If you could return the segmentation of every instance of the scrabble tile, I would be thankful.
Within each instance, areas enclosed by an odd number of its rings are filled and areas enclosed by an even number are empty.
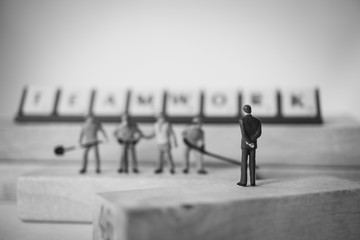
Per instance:
[[[100,115],[111,116],[117,116],[124,112],[125,110],[127,98],[127,92],[128,92],[126,88],[100,88],[96,90],[93,108],[93,113],[98,116]]]
[[[312,117],[316,116],[317,112],[316,104],[315,89],[313,88],[302,88],[297,89],[282,89],[281,93],[281,97],[282,101],[281,101],[283,116],[286,117]]]
[[[200,91],[198,90],[186,89],[188,90],[169,90],[165,93],[167,93],[166,98],[166,113],[170,116],[191,116],[198,115],[200,112],[200,97],[201,99]]]
[[[245,88],[242,92],[242,105],[248,104],[251,105],[254,115],[261,117],[272,117],[276,116],[278,111],[277,100],[277,93],[276,89],[268,89],[262,88],[264,89],[254,88]]]
[[[138,89],[136,90],[132,90],[131,93],[129,107],[129,111],[131,115],[138,116],[143,116],[148,115],[152,116],[162,111],[163,109],[163,99],[164,93],[163,91],[155,90]]]
[[[27,87],[27,91],[25,100],[23,108],[23,113],[26,115],[49,115],[53,112],[54,108],[55,101],[57,89],[53,87],[54,88],[48,87],[33,86],[28,88]]]
[[[238,100],[239,93],[237,90],[225,89],[207,89],[204,93],[204,115],[209,117],[213,116],[218,117],[232,117],[237,115],[239,111]]]
[[[104,121],[111,122],[117,121],[119,115],[124,112],[128,112],[135,117],[137,121],[144,123],[153,122],[153,115],[163,111],[170,117],[173,123],[189,123],[189,118],[200,114],[204,115],[204,122],[211,124],[223,124],[236,122],[242,112],[241,107],[245,104],[250,104],[253,109],[254,115],[260,117],[263,123],[289,123],[298,124],[311,123],[322,124],[320,108],[319,90],[312,88],[286,88],[279,90],[272,88],[256,88],[249,86],[241,87],[241,91],[237,88],[212,88],[204,90],[199,88],[178,88],[172,87],[165,91],[153,88],[143,88],[129,89],[128,86],[118,85],[111,88],[102,86],[94,90],[88,88],[78,87],[63,88],[56,92],[56,88],[34,87],[29,88],[28,93],[22,96],[18,113],[15,118],[16,122],[39,121],[55,121],[59,122],[78,121],[78,117],[87,114],[90,110]]]
[[[60,94],[58,109],[58,115],[81,116],[85,115],[88,113],[91,101],[91,93],[92,93],[91,89],[87,88],[62,88]]]

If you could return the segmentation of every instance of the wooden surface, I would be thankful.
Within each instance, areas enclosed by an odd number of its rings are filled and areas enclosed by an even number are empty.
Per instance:
[[[109,144],[101,146],[100,151],[103,162],[103,173],[101,177],[92,174],[94,170],[94,162],[91,154],[88,168],[91,175],[83,176],[78,176],[83,151],[70,152],[60,159],[53,155],[53,147],[58,144],[71,145],[76,143],[80,129],[80,124],[33,124],[17,125],[9,121],[0,120],[0,199],[8,201],[16,199],[16,188],[18,177],[36,170],[40,180],[44,173],[49,181],[45,188],[32,191],[25,191],[24,194],[31,199],[26,205],[28,209],[40,207],[40,213],[53,220],[54,212],[65,214],[72,212],[71,216],[78,215],[85,221],[90,222],[92,205],[89,197],[74,199],[65,191],[61,187],[83,196],[89,196],[99,191],[116,191],[122,189],[127,180],[117,184],[121,179],[116,172],[120,155],[120,148],[112,138]],[[326,120],[324,126],[264,125],[264,134],[259,141],[259,148],[257,152],[257,162],[260,167],[258,173],[264,181],[275,178],[279,181],[300,177],[330,175],[348,179],[359,180],[360,176],[360,149],[357,145],[360,141],[360,123],[347,119],[331,119],[331,121]],[[237,125],[220,126],[205,125],[207,149],[213,152],[237,159],[240,159],[240,133]],[[157,183],[149,184],[149,178],[146,174],[153,176],[152,172],[157,161],[157,150],[155,141],[144,141],[137,146],[140,169],[145,171],[139,177],[133,189],[166,186],[171,180],[161,184]],[[230,173],[211,171],[207,183],[219,183],[219,179],[231,180],[231,184],[238,181],[239,175],[239,170],[236,166]],[[184,166],[183,155],[183,146],[180,142],[180,147],[173,151],[178,174]],[[209,158],[205,158],[206,164],[209,168],[215,167],[220,169],[233,168],[226,163],[222,163]],[[54,192],[50,183],[59,183],[57,173],[64,176],[63,180],[71,187],[67,188],[60,184],[61,191]],[[30,229],[31,224],[40,230],[44,225],[26,222],[21,224],[22,228]],[[110,124],[104,124],[110,137],[116,125]],[[180,134],[185,125],[176,125],[175,130],[180,141]],[[96,192],[90,185],[103,180],[109,184],[99,184]],[[48,205],[38,205],[36,198],[46,199]],[[151,130],[151,124],[139,126],[146,132]],[[85,183],[88,187],[79,187],[79,182]],[[182,187],[178,179],[174,187]],[[2,228],[11,227],[11,225],[3,225]],[[135,176],[127,176],[128,181]],[[191,185],[187,179],[184,184]],[[66,218],[59,221],[70,221]],[[48,169],[43,173],[44,168]],[[2,216],[7,217],[6,213]]]
[[[112,192],[99,194],[94,212],[94,231],[93,239],[132,240],[155,240],[170,239],[174,240],[187,239],[237,239],[334,239],[360,239],[360,183],[331,177],[312,177],[289,180],[268,180],[260,181],[257,187],[238,187],[232,182],[200,186],[192,186],[173,188],[154,189],[152,190]]]
[[[0,164],[0,200],[7,201],[15,201],[17,196],[16,189],[17,181],[20,176],[26,172],[29,171],[36,169],[36,166],[25,164]]]
[[[73,172],[73,167],[66,167],[54,169],[48,168],[31,172],[20,177],[18,181],[17,192],[18,197],[17,201],[18,209],[18,214],[21,219],[31,221],[43,221],[92,222],[92,210],[95,194],[100,192],[117,191],[122,191],[138,189],[151,189],[164,187],[175,188],[182,186],[186,186],[210,184],[221,182],[225,180],[231,180],[237,182],[239,178],[239,168],[209,169],[210,174],[204,175],[200,175],[193,171],[187,175],[183,174],[180,170],[175,175],[171,175],[168,169],[161,175],[153,174],[154,168],[144,168],[140,174],[119,174],[114,171],[108,172],[104,172],[100,175],[93,173],[82,175]]]
[[[314,172],[313,167],[322,171],[330,167],[330,171],[339,172],[335,169],[354,172],[360,170],[360,150],[358,146],[360,141],[360,124],[348,118],[341,119],[327,119],[323,126],[315,125],[264,125],[263,135],[259,141],[259,148],[257,152],[257,161],[259,166],[269,170],[264,172],[272,177],[276,171],[279,176],[292,172],[296,175],[300,173]],[[19,176],[29,171],[47,166],[73,166],[68,170],[76,172],[80,167],[83,151],[70,152],[59,158],[53,154],[53,147],[60,144],[67,146],[76,144],[81,124],[29,124],[19,125],[7,120],[0,119],[0,199],[7,200],[16,200],[16,183]],[[219,126],[205,125],[206,139],[206,146],[209,151],[240,160],[240,132],[238,126],[236,124]],[[120,146],[112,139],[109,144],[100,146],[100,151],[104,171],[112,171],[118,167],[120,155]],[[144,166],[155,165],[158,160],[157,147],[155,141],[148,141],[142,140],[137,147],[137,151],[140,168]],[[173,150],[174,159],[178,169],[184,167],[184,146],[180,142],[180,147]],[[205,157],[205,164],[219,164],[228,165],[213,159]],[[179,140],[184,125],[176,125],[175,130]],[[109,136],[115,128],[115,124],[105,124]],[[92,152],[90,152],[89,171],[94,170],[94,164]],[[140,125],[145,132],[151,132],[152,125]],[[193,155],[191,162],[195,163]]]
[[[92,239],[92,226],[89,224],[58,223],[50,222],[52,223],[44,222],[39,223],[29,222],[24,222],[19,219],[17,215],[17,209],[16,202],[0,201],[0,239],[3,240],[74,240],[88,240]]]
[[[344,119],[332,119],[323,125],[264,125],[262,135],[258,143],[259,147],[257,153],[259,163],[268,164],[286,164],[336,166],[340,165],[353,166],[360,166],[358,159],[360,152],[358,145],[360,141],[360,124],[346,118]],[[67,146],[77,144],[81,127],[81,124],[33,124],[17,125],[11,122],[1,120],[0,125],[0,160],[29,161],[33,160],[75,162],[80,166],[83,152],[79,151],[73,151],[60,158],[53,154],[54,146],[61,144]],[[239,159],[241,154],[240,143],[240,132],[238,123],[231,125],[204,125],[206,148],[210,151],[233,158]],[[120,147],[112,136],[116,124],[104,124],[105,128],[110,138],[110,143],[100,146],[100,154],[103,162],[111,161],[118,162],[120,158]],[[158,158],[156,140],[141,140],[137,147],[139,163],[155,163]],[[181,132],[186,125],[175,125],[175,130],[180,144],[178,148],[173,149],[175,163],[180,166],[184,164],[184,146],[181,140]],[[139,127],[146,133],[152,132],[152,125],[144,124]],[[205,162],[215,162],[210,158],[205,158]],[[90,161],[92,164],[94,156],[90,152]],[[118,167],[117,163],[112,167]]]

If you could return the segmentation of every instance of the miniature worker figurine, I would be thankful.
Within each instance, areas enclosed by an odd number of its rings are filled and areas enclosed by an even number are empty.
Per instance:
[[[120,167],[118,170],[119,174],[123,172],[128,173],[128,152],[130,151],[132,155],[132,165],[134,174],[139,172],[138,168],[138,164],[136,154],[135,145],[143,135],[143,134],[140,130],[135,122],[131,121],[130,117],[126,114],[123,114],[121,118],[121,122],[119,126],[115,129],[114,134],[122,148],[122,152],[120,162]]]
[[[165,154],[170,163],[170,173],[173,174],[175,173],[175,165],[172,157],[171,150],[172,146],[171,143],[171,139],[173,140],[173,144],[176,148],[177,146],[177,142],[175,134],[172,127],[171,123],[167,121],[165,116],[162,112],[157,116],[157,120],[154,125],[154,133],[151,135],[146,137],[146,138],[150,138],[155,137],[158,144],[159,156],[159,165],[157,169],[155,171],[156,174],[162,173],[163,169],[164,161]]]
[[[81,145],[85,148],[83,158],[83,163],[82,168],[80,171],[81,174],[86,173],[87,169],[88,158],[88,154],[90,149],[94,149],[95,153],[96,163],[96,173],[100,173],[101,172],[100,163],[100,159],[98,145],[102,142],[98,140],[97,132],[98,134],[99,130],[103,135],[105,139],[106,143],[108,140],[108,138],[100,122],[97,121],[92,115],[88,115],[83,126],[80,134],[79,143]]]
[[[247,160],[249,156],[250,178],[250,182],[251,186],[255,186],[255,168],[256,164],[255,159],[255,153],[257,146],[257,140],[261,135],[261,122],[256,118],[251,115],[252,110],[250,105],[245,105],[243,108],[245,115],[244,117],[240,118],[239,122],[242,136],[241,143],[242,154],[241,163],[241,178],[237,185],[246,187],[247,183]]]
[[[204,133],[202,129],[202,122],[200,118],[198,117],[194,117],[192,121],[192,124],[187,127],[183,132],[182,135],[185,143],[187,143],[198,147],[203,150],[204,150]],[[186,175],[189,171],[190,163],[190,152],[191,148],[190,146],[186,146],[185,151],[185,168],[183,171]],[[198,156],[199,163],[199,168],[198,173],[201,174],[205,174],[207,173],[204,167],[203,154],[199,151],[195,151]]]

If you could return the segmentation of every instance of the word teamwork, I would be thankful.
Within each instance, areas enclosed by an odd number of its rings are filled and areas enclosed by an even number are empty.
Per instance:
[[[172,123],[188,123],[193,116],[202,116],[205,123],[237,123],[242,113],[241,109],[244,104],[252,105],[254,116],[258,117],[264,123],[278,123],[282,124],[299,123],[322,123],[319,95],[319,89],[284,89],[280,90],[258,89],[208,89],[204,90],[196,89],[175,89],[163,90],[114,88],[100,88],[94,89],[72,88],[25,87],[22,93],[19,109],[15,120],[19,122],[79,122],[84,120],[84,115],[93,114],[102,122],[119,122],[121,113],[127,112],[135,121],[149,123],[155,120],[154,116],[163,111]]]

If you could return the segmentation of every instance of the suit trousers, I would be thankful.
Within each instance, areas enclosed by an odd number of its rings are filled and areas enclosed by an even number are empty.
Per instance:
[[[249,158],[250,177],[250,182],[251,186],[255,186],[255,168],[256,164],[255,159],[255,149],[247,148],[242,148],[241,168],[241,176],[240,183],[243,183],[241,184],[246,185],[247,183],[247,170],[248,160]]]

